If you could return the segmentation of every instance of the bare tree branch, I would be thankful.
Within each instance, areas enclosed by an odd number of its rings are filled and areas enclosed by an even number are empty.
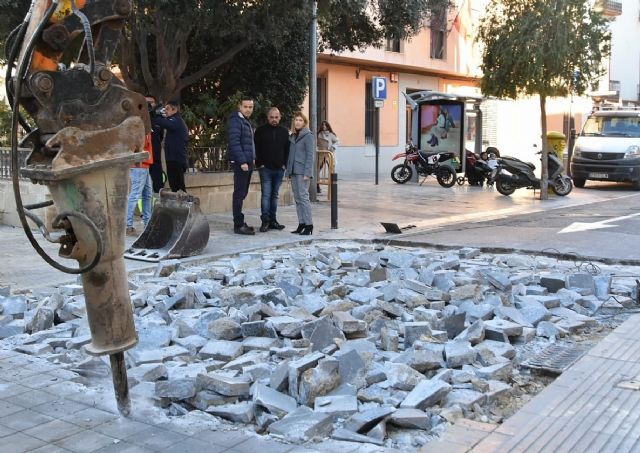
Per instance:
[[[238,53],[247,48],[251,44],[251,40],[245,39],[227,50],[227,51],[217,58],[204,65],[200,70],[180,80],[176,89],[176,91],[180,91],[185,88],[195,83],[216,68],[226,63]]]

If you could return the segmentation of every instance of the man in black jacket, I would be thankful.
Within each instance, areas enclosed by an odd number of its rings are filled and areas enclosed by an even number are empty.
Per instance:
[[[185,173],[188,167],[187,153],[188,135],[188,129],[180,113],[180,107],[178,103],[174,101],[169,101],[165,106],[166,117],[157,117],[152,120],[154,125],[159,127],[166,131],[164,146],[167,171],[167,176],[170,187],[173,192],[181,190],[186,192],[184,173]]]
[[[259,170],[262,194],[261,201],[261,224],[260,231],[265,232],[271,229],[281,230],[286,228],[278,222],[276,218],[279,191],[283,178],[289,150],[289,134],[287,129],[279,125],[281,115],[278,108],[272,107],[268,113],[268,123],[256,129],[254,138],[256,153],[256,165]]]

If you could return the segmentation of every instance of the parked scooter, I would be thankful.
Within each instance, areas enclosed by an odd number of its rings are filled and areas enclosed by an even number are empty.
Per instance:
[[[504,156],[498,159],[498,165],[494,171],[495,173],[494,179],[497,191],[503,195],[508,196],[512,194],[516,189],[524,187],[531,189],[540,189],[541,185],[541,180],[534,175],[535,166],[533,163],[525,162],[513,157]],[[573,184],[569,176],[563,175],[564,167],[560,159],[554,153],[548,153],[548,184],[555,194],[562,196],[568,195],[573,190]]]
[[[490,158],[484,151],[480,156],[471,151],[467,150],[466,153],[466,158],[465,175],[457,178],[458,185],[463,185],[466,181],[472,186],[482,186],[486,183],[487,187],[493,185],[495,175],[493,171],[497,165],[497,160],[493,154]]]
[[[405,152],[396,154],[392,160],[404,159],[404,163],[394,166],[391,172],[391,177],[393,181],[399,184],[403,184],[407,182],[412,178],[413,172],[414,167],[418,175],[424,177],[421,183],[430,175],[435,175],[438,182],[442,187],[450,188],[456,183],[457,177],[456,172],[453,165],[457,164],[456,156],[453,152],[423,151],[419,150],[410,140],[406,146]]]

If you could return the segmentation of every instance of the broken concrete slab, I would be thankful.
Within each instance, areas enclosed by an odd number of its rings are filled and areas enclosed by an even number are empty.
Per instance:
[[[425,409],[439,403],[451,390],[452,386],[445,382],[439,379],[425,379],[416,385],[399,406],[402,408],[409,409]]]

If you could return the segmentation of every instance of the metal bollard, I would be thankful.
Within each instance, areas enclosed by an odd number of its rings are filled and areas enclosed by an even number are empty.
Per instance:
[[[338,227],[338,177],[337,173],[332,173],[331,176],[331,228],[336,230]]]

